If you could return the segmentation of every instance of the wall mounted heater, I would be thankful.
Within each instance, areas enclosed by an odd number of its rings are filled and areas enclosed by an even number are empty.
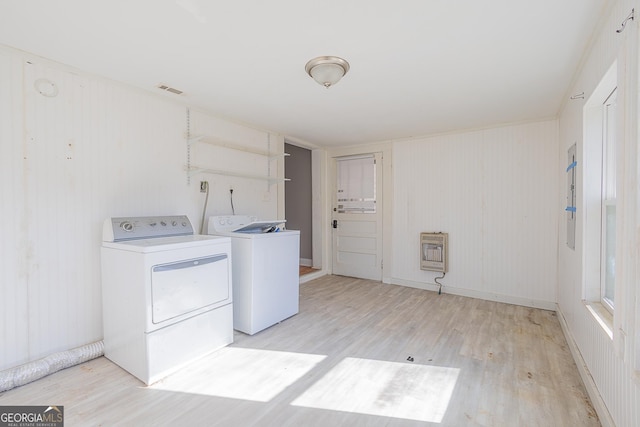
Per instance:
[[[448,233],[420,233],[420,245],[421,257],[420,268],[423,270],[436,271],[444,273],[448,271]]]

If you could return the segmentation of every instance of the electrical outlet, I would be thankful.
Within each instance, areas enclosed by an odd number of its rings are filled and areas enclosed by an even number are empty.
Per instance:
[[[208,187],[208,182],[206,181],[201,181],[200,184],[200,191],[201,193],[205,193],[207,191]]]

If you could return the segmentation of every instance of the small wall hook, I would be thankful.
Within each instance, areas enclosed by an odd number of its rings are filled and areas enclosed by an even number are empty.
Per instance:
[[[621,24],[621,28],[615,31],[618,33],[622,33],[620,32],[624,31],[626,25],[629,20],[634,20],[635,16],[635,8],[633,8],[631,12],[625,19]]]
[[[571,100],[582,99],[584,99],[584,92],[579,93],[581,94],[577,94],[570,97]]]

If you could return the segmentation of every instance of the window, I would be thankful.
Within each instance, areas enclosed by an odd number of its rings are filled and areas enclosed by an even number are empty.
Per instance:
[[[337,208],[339,213],[376,213],[376,163],[374,155],[362,155],[337,158]]]
[[[584,138],[583,151],[584,165],[582,181],[584,186],[583,201],[584,212],[581,217],[584,221],[583,247],[584,253],[585,298],[588,302],[597,303],[612,314],[615,306],[616,234],[617,211],[616,206],[617,143],[616,139],[617,119],[616,107],[617,89],[617,65],[613,64],[584,106]],[[578,166],[581,161],[578,155]]]
[[[602,126],[603,130],[602,137],[602,186],[601,219],[602,217],[601,236],[601,303],[612,312],[614,307],[615,285],[616,205],[616,88],[610,95],[603,104]]]

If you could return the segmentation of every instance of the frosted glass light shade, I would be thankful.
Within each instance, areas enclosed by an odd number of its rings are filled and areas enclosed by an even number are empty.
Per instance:
[[[322,56],[310,60],[306,65],[305,70],[315,81],[327,88],[335,84],[348,72],[349,68],[348,62],[341,58],[330,56]]]

